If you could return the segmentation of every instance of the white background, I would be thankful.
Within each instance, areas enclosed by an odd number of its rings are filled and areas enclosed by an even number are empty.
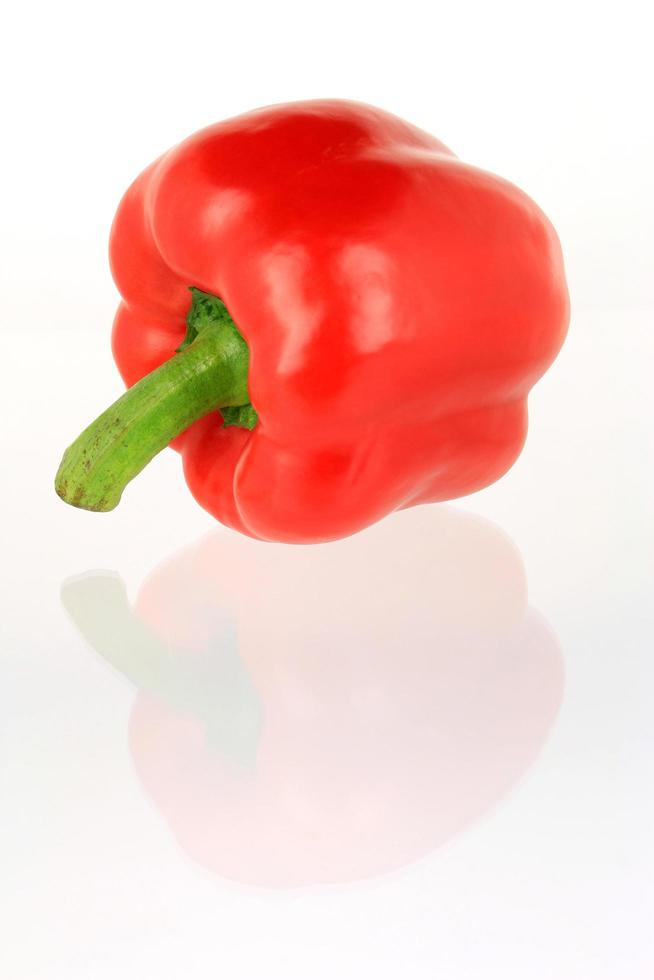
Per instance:
[[[292,4],[24,4],[3,15],[0,65],[3,105],[1,285],[3,512],[2,666],[1,973],[12,980],[231,978],[440,977],[449,980],[644,980],[654,975],[651,909],[654,905],[652,659],[652,228],[654,224],[651,38],[640,3]],[[532,395],[529,443],[517,464],[499,484],[458,504],[454,513],[424,508],[301,560],[276,550],[282,584],[264,597],[268,562],[245,540],[221,531],[209,547],[239,570],[204,595],[205,575],[177,554],[216,526],[190,499],[173,452],[156,459],[110,516],[66,509],[51,488],[63,446],[122,389],[107,343],[116,297],[106,258],[107,232],[120,196],[133,177],[160,152],[203,125],[262,104],[328,95],[380,104],[430,131],[463,158],[515,181],[545,208],[562,239],[573,305],[570,335],[562,354]],[[168,788],[165,804],[151,799],[129,737],[139,696],[131,682],[85,641],[59,599],[63,582],[97,568],[116,571],[134,603],[142,582],[166,560],[181,566],[181,600],[193,611],[193,589],[203,595],[203,613],[222,637],[238,622],[241,658],[269,678],[246,697],[239,667],[212,709],[239,720],[238,752],[264,724],[258,767],[224,784],[192,754],[170,769],[177,744],[164,724],[136,727],[151,742],[146,769]],[[146,662],[164,656],[148,635],[101,617],[118,579],[85,576],[63,590],[94,586],[86,606],[111,655]],[[526,603],[544,619],[553,638],[541,690],[498,670],[530,621]],[[206,664],[198,674],[172,671],[173,705],[182,699],[182,735],[203,716]],[[546,718],[527,766],[515,754],[537,712]],[[482,681],[442,657],[449,641],[472,666],[488,651]],[[257,850],[244,828],[248,818],[272,833],[270,849]],[[417,840],[423,808],[451,832]],[[434,724],[413,718],[423,689],[434,693]],[[262,807],[248,802],[248,780],[266,776]],[[164,659],[176,664],[181,640],[170,632]],[[497,705],[497,729],[481,726],[486,704]],[[181,815],[171,816],[177,778],[185,788]],[[289,819],[270,831],[265,806]],[[379,727],[379,751],[364,723],[371,716]],[[393,789],[411,777],[398,813]],[[260,593],[235,587],[260,575]],[[561,698],[557,714],[544,695],[553,689]],[[525,663],[538,653],[524,633]],[[386,651],[379,671],[368,654]]]

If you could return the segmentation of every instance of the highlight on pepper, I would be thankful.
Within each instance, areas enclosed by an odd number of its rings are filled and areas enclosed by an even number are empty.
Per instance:
[[[262,540],[307,543],[337,539],[356,532],[398,509],[465,496],[498,480],[518,458],[527,432],[527,394],[555,358],[567,331],[569,304],[560,245],[550,221],[525,193],[505,180],[462,161],[433,136],[382,110],[346,100],[318,100],[265,107],[203,129],[163,155],[137,178],[122,199],[110,235],[112,273],[122,297],[113,326],[113,353],[128,390],[81,433],[65,452],[54,484],[60,498],[93,512],[113,510],[127,484],[168,444],[182,453],[186,480],[196,500],[223,524]]]

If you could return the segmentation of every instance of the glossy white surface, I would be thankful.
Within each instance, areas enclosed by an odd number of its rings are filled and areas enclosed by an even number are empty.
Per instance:
[[[178,459],[171,451],[156,461],[112,515],[90,515],[63,506],[49,489],[63,434],[72,431],[79,406],[100,402],[118,387],[107,353],[87,334],[33,332],[21,342],[42,382],[54,370],[65,386],[56,409],[37,403],[5,431],[5,449],[17,475],[5,487],[5,609],[2,620],[4,957],[11,977],[205,976],[224,968],[234,977],[357,976],[367,968],[381,975],[476,977],[645,977],[654,954],[648,917],[654,900],[651,590],[651,433],[647,430],[649,314],[579,316],[564,355],[532,400],[532,429],[527,449],[513,471],[497,486],[452,508],[416,508],[340,544],[311,548],[264,547],[213,526],[186,494]],[[130,613],[120,580],[133,604],[147,576],[138,613]]]
[[[651,137],[644,132],[644,32],[629,26],[628,3],[617,21],[596,12],[591,32],[580,5],[554,7],[539,28],[540,47],[527,46],[517,5],[449,12],[438,25],[381,18],[363,75],[359,62],[369,20],[338,3],[320,49],[307,50],[308,15],[283,4],[267,13],[253,42],[245,14],[205,14],[231,47],[216,46],[231,84],[224,94],[213,61],[190,62],[191,37],[160,8],[118,7],[99,44],[80,7],[63,5],[34,34],[27,14],[16,14],[15,36],[31,38],[22,101],[8,110],[20,133],[2,241],[3,573],[1,630],[0,976],[13,980],[144,980],[394,978],[461,980],[648,980],[654,973],[654,842],[652,601],[652,321],[646,233],[651,217]],[[570,336],[558,361],[532,394],[530,439],[518,463],[498,485],[451,506],[405,512],[342,544],[300,549],[260,545],[217,528],[188,496],[177,455],[167,451],[129,488],[119,509],[106,516],[74,511],[57,500],[51,484],[63,447],[121,388],[107,345],[115,299],[105,262],[106,235],[118,194],[148,159],[198,125],[260,103],[324,93],[370,99],[432,130],[461,153],[523,184],[554,217],[566,250],[574,307]],[[605,72],[608,49],[614,59],[629,42],[617,72]],[[407,52],[387,71],[389,45]],[[539,144],[544,129],[555,134],[547,154]]]

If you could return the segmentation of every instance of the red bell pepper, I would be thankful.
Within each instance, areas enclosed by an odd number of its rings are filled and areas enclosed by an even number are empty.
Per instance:
[[[516,460],[527,434],[527,393],[558,353],[568,325],[568,299],[559,242],[551,224],[533,201],[511,183],[464,163],[432,136],[379,109],[343,101],[316,101],[268,107],[204,129],[157,159],[127,191],[113,224],[110,252],[114,278],[123,297],[113,328],[113,353],[129,390],[65,451],[55,489],[67,502],[93,510],[112,510],[127,482],[170,442],[183,453],[185,474],[195,498],[221,522],[259,539],[310,543],[346,536],[400,508],[467,495],[497,480]]]

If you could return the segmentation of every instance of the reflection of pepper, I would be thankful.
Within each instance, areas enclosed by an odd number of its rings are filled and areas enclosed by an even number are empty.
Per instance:
[[[136,180],[121,203],[112,231],[111,256],[114,276],[124,298],[115,321],[113,344],[118,366],[131,389],[68,449],[57,478],[57,492],[71,503],[97,511],[114,508],[127,481],[175,437],[193,494],[218,520],[258,538],[300,542],[327,540],[354,532],[396,509],[471,493],[497,479],[518,456],[526,431],[526,395],[557,353],[566,330],[568,307],[561,255],[555,232],[537,205],[513,185],[463,163],[433,137],[378,109],[346,102],[322,101],[269,107],[205,129],[162,156]],[[189,286],[195,289],[189,315]]]
[[[524,567],[510,540],[489,523],[449,508],[420,508],[337,544],[296,549],[273,545],[264,549],[239,535],[210,534],[156,569],[143,584],[132,611],[117,576],[95,573],[65,584],[62,599],[87,641],[134,683],[138,691],[130,721],[129,741],[136,772],[184,850],[216,873],[244,881],[277,886],[348,880],[397,868],[424,855],[467,827],[507,794],[536,757],[558,710],[564,681],[556,639],[539,616],[528,608]]]

